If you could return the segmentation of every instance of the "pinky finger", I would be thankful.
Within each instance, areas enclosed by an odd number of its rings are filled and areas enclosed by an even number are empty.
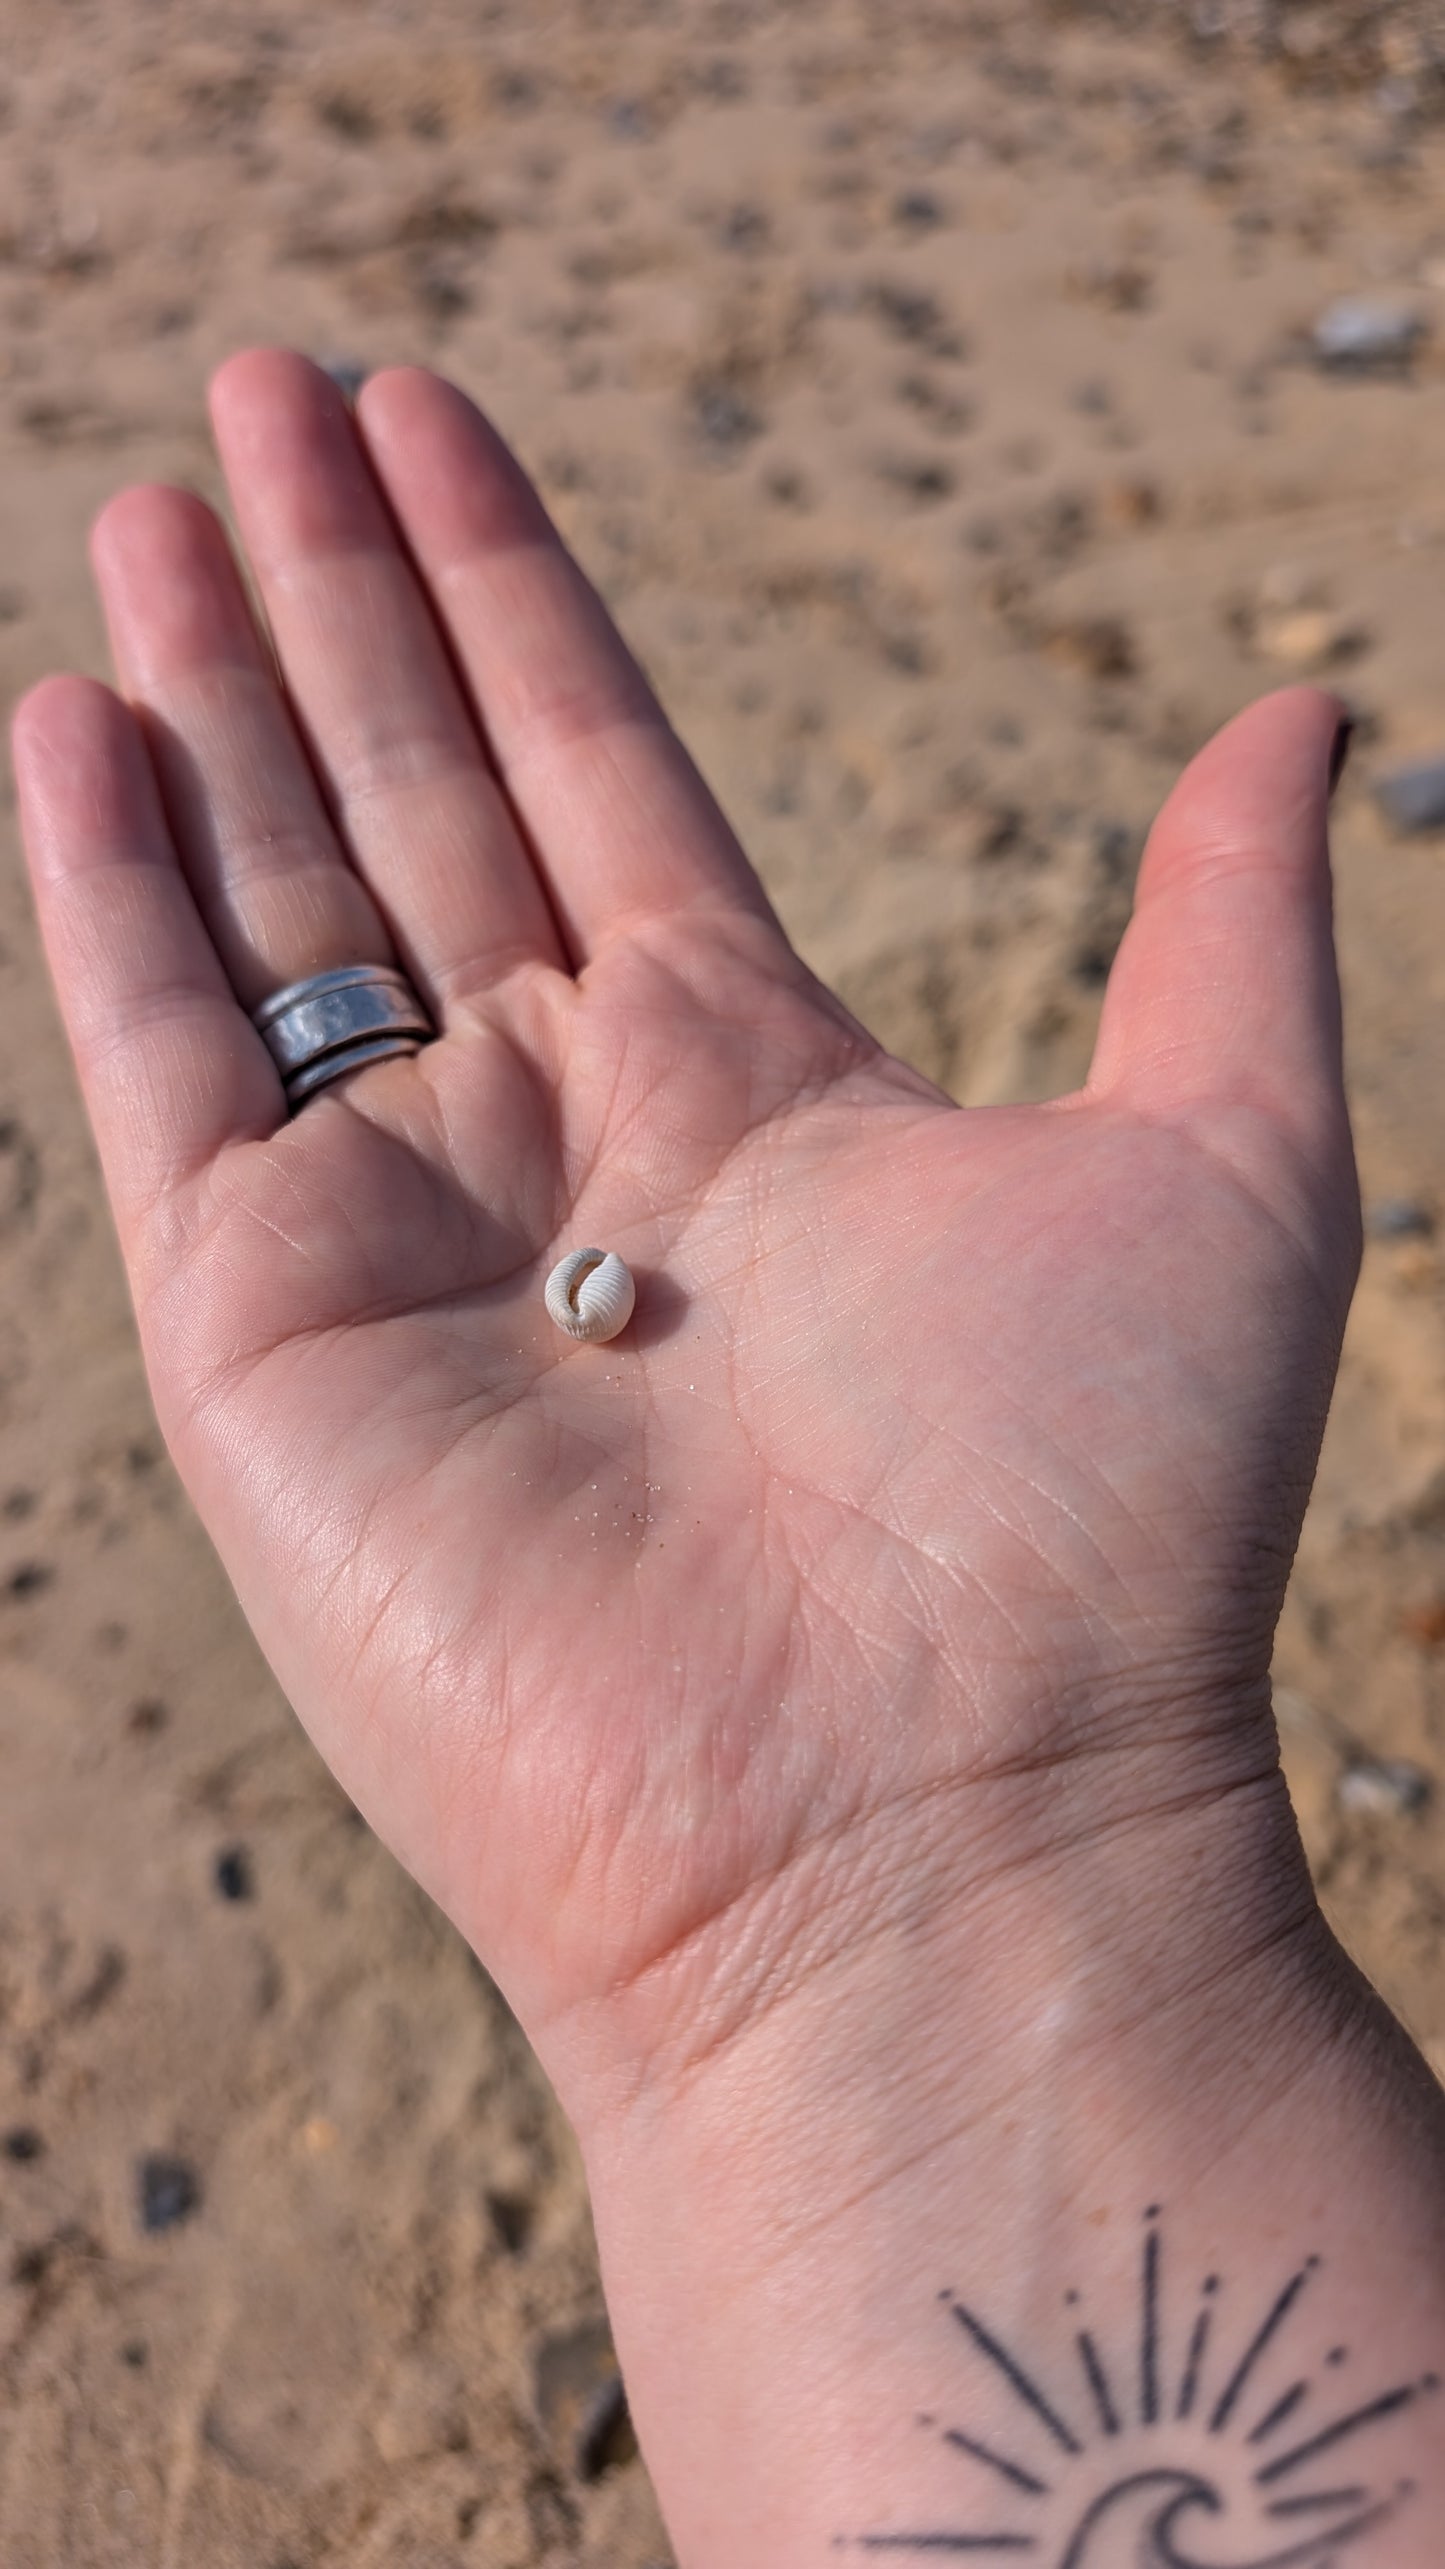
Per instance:
[[[230,1142],[269,1135],[284,1119],[283,1095],[268,1056],[230,989],[176,858],[143,738],[132,715],[109,689],[88,679],[55,676],[30,691],[15,714],[13,745],[21,818],[42,933],[128,1262],[175,1247],[191,1183]]]

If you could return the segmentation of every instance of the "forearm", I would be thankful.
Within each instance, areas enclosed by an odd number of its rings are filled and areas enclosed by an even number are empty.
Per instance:
[[[1045,2569],[1118,2569],[1122,2562],[1377,2562],[1380,2569],[1437,2569],[1445,2501],[1445,2271],[1445,2097],[1320,1927],[1273,1798],[1256,1793],[1247,1807],[1186,1814],[938,1907],[920,1886],[848,1955],[672,2082],[645,2089],[592,2128],[589,2160],[610,2296],[639,2426],[684,2569],[791,2569],[832,2552],[1034,2558]],[[1146,2547],[1141,2526],[1167,2527],[1174,2549]]]

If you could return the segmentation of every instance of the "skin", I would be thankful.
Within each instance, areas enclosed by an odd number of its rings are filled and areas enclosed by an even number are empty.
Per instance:
[[[938,2391],[931,2302],[972,2263],[1021,2322],[1100,2198],[1106,2290],[1127,2271],[1137,2210],[1165,2187],[1202,2252],[1287,2253],[1329,2228],[1353,2325],[1405,2369],[1445,2347],[1445,2155],[1438,2092],[1324,1935],[1283,1798],[1267,1704],[1270,1643],[1314,1467],[1359,1249],[1329,910],[1326,805],[1339,702],[1302,686],[1250,706],[1194,759],[1154,825],[1087,1088],[1050,1105],[965,1112],[878,1048],[793,956],[726,824],[502,442],[458,392],[417,369],[373,377],[356,412],[299,356],[260,350],[231,360],[212,388],[216,435],[281,674],[256,631],[217,521],[190,495],[141,487],[109,504],[93,543],[121,691],[54,677],[20,706],[14,748],[41,923],[104,1163],[162,1429],[268,1658],[343,1785],[499,1977],[581,2134],[632,2402],[685,2569],[801,2561],[915,2495],[912,2412]],[[292,1121],[247,1009],[288,979],[357,959],[400,959],[437,1017],[440,1041],[333,1087]],[[639,1280],[636,1319],[611,1346],[573,1347],[545,1318],[540,1287],[565,1249],[615,1247]],[[1409,2569],[1427,2560],[1403,2516],[1365,2557]],[[1391,2464],[1435,2468],[1404,2426]],[[1333,2151],[1299,2150],[1324,2115]]]

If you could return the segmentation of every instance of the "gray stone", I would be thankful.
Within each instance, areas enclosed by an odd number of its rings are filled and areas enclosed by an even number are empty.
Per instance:
[[[551,2443],[577,2478],[590,2483],[633,2456],[636,2450],[623,2386],[607,2322],[600,2317],[571,2328],[551,2332],[542,2339],[534,2359],[534,2395],[538,2420]]]
[[[1349,1813],[1390,1818],[1421,1811],[1431,1799],[1433,1788],[1431,1776],[1411,1761],[1360,1759],[1347,1766],[1339,1780],[1336,1796],[1340,1808]]]
[[[323,372],[327,374],[349,404],[354,403],[371,370],[364,361],[346,357],[322,358],[316,361]]]
[[[1369,297],[1343,297],[1330,304],[1315,323],[1312,338],[1314,353],[1322,366],[1343,371],[1396,370],[1409,362],[1427,329],[1423,315],[1412,305]]]
[[[1385,1198],[1369,1209],[1366,1226],[1369,1237],[1380,1240],[1418,1239],[1432,1237],[1435,1227],[1434,1215],[1428,1206],[1408,1198]]]
[[[201,2205],[202,2191],[199,2175],[187,2161],[167,2153],[146,2153],[137,2167],[137,2200],[141,2227],[149,2234],[162,2233],[191,2218]]]
[[[1445,828],[1445,754],[1385,772],[1372,780],[1370,792],[1386,818],[1400,831],[1418,833]]]

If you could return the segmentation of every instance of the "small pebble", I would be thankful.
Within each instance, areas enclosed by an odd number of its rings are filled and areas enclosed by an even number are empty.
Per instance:
[[[1163,514],[1163,499],[1158,484],[1144,476],[1126,476],[1108,485],[1102,496],[1103,512],[1110,522],[1125,529],[1155,524]]]
[[[732,452],[746,445],[760,434],[764,424],[753,404],[740,392],[725,382],[702,383],[696,388],[693,405],[696,423],[706,443],[718,453]]]
[[[1343,297],[1329,305],[1313,326],[1312,343],[1317,361],[1326,368],[1342,371],[1396,370],[1408,362],[1427,329],[1422,315],[1411,305],[1367,297]]]
[[[140,2224],[147,2233],[160,2234],[186,2221],[199,2207],[201,2199],[200,2181],[192,2167],[182,2159],[163,2153],[150,2153],[140,2160],[137,2172],[137,2193]]]
[[[593,2483],[635,2450],[624,2391],[606,2322],[595,2321],[545,2336],[536,2352],[534,2372],[534,2392],[539,2422],[576,2477]]]
[[[1418,1766],[1407,1760],[1359,1760],[1345,1768],[1336,1788],[1336,1800],[1342,1811],[1380,1817],[1397,1817],[1422,1810],[1432,1797],[1432,1778]]]
[[[245,1847],[237,1845],[223,1850],[216,1857],[213,1874],[215,1887],[220,1897],[231,1902],[248,1901],[254,1897],[254,1878],[249,1855]]]
[[[1098,679],[1121,679],[1137,674],[1137,655],[1132,633],[1122,617],[1107,615],[1062,617],[1042,636],[1042,647],[1053,657],[1069,664],[1087,677]]]
[[[1300,608],[1261,616],[1255,628],[1255,647],[1265,656],[1290,667],[1305,669],[1323,667],[1359,652],[1366,639],[1360,627],[1341,614],[1325,608]]]
[[[495,2190],[485,2196],[486,2207],[499,2243],[509,2256],[521,2256],[529,2244],[534,2222],[533,2206],[524,2196]]]
[[[1366,1223],[1368,1236],[1380,1240],[1426,1239],[1434,1235],[1435,1219],[1429,1207],[1415,1199],[1398,1197],[1382,1199],[1369,1210]]]
[[[336,386],[348,404],[354,404],[371,371],[364,361],[345,357],[321,358],[316,361],[321,369]]]
[[[1445,754],[1389,771],[1372,779],[1371,794],[1386,818],[1401,832],[1424,833],[1445,827]]]
[[[767,212],[751,204],[740,203],[729,210],[720,227],[720,238],[724,247],[732,251],[753,252],[764,250],[769,244],[770,228]]]
[[[53,1568],[45,1563],[33,1562],[24,1564],[14,1570],[4,1582],[4,1593],[13,1599],[24,1600],[40,1594],[52,1583],[55,1575]]]
[[[637,2448],[624,2386],[619,2376],[600,2392],[581,2427],[575,2443],[573,2465],[578,2478],[589,2485],[601,2479],[609,2470],[635,2457]]]
[[[902,194],[895,200],[892,211],[894,220],[905,227],[916,230],[934,228],[942,219],[942,209],[936,197],[924,190],[912,190]]]
[[[29,2126],[18,2126],[5,2133],[2,2146],[6,2157],[16,2163],[32,2163],[44,2153],[44,2143],[39,2133]]]
[[[624,97],[614,102],[607,111],[607,121],[611,132],[618,140],[643,141],[650,137],[652,130],[652,119],[645,101],[632,97]]]
[[[1140,263],[1126,258],[1114,259],[1092,259],[1070,272],[1068,283],[1075,294],[1099,302],[1108,310],[1133,313],[1146,308],[1152,297],[1154,280],[1151,272]]]

